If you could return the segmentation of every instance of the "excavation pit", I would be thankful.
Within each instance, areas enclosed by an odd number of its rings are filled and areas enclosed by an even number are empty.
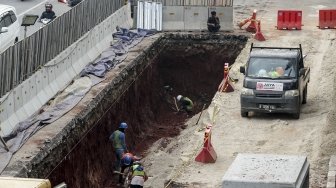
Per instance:
[[[129,56],[124,63],[119,65],[110,75],[107,80],[103,82],[104,86],[97,86],[88,93],[92,96],[92,100],[74,109],[79,115],[72,121],[52,140],[52,146],[47,146],[48,152],[37,162],[31,162],[32,170],[26,174],[30,177],[49,178],[54,186],[64,181],[69,187],[76,188],[115,187],[117,177],[112,174],[113,170],[114,155],[111,144],[108,139],[109,135],[115,130],[121,121],[127,122],[129,126],[126,132],[126,139],[129,150],[140,155],[146,155],[146,150],[156,141],[161,138],[177,136],[181,130],[185,128],[185,122],[189,117],[184,113],[177,113],[175,109],[174,98],[180,94],[193,100],[195,104],[193,115],[199,113],[204,105],[208,107],[223,77],[223,71],[224,63],[233,64],[236,58],[247,42],[247,36],[199,34],[164,34],[154,39],[145,49],[138,46],[130,51],[137,56]],[[172,89],[167,92],[167,87]]]

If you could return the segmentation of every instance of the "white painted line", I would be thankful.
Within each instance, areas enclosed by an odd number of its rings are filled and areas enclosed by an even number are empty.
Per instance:
[[[42,5],[43,4],[44,4],[49,0],[46,0],[42,2],[27,10],[18,15],[19,16],[21,16],[34,9]]]

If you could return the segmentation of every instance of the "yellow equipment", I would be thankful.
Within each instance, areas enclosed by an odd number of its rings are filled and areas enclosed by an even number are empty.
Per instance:
[[[0,187],[3,188],[51,188],[51,184],[49,180],[47,179],[39,179],[25,178],[7,177],[0,177]]]

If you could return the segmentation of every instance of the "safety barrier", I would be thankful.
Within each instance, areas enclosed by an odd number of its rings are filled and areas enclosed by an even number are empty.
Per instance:
[[[13,129],[16,124],[32,115],[37,111],[49,100],[56,94],[68,85],[76,75],[78,75],[87,64],[95,60],[102,51],[109,47],[110,43],[112,40],[112,34],[115,30],[116,26],[131,28],[132,22],[130,15],[130,6],[128,5],[118,10],[113,14],[91,30],[78,40],[45,65],[34,74],[4,96],[0,102],[0,126],[1,130],[0,135],[6,135]]]
[[[332,9],[334,10],[319,10],[319,26],[317,26],[321,29],[327,29],[336,28],[336,9]]]
[[[203,147],[198,155],[196,156],[195,161],[205,163],[215,163],[216,159],[217,159],[217,155],[213,147],[211,142],[212,126],[213,125],[209,124],[206,127],[206,128],[204,136],[204,140]]]
[[[302,11],[296,10],[279,10],[278,12],[277,25],[277,29],[280,30],[290,30],[294,29],[297,30],[301,30],[302,22]]]
[[[207,30],[207,18],[211,15],[211,11],[216,11],[219,18],[221,27],[220,30],[223,31],[229,31],[233,30],[233,7],[211,7],[189,6],[163,6],[162,19],[163,19],[162,26],[163,31],[178,31],[176,30],[183,31],[202,31]]]

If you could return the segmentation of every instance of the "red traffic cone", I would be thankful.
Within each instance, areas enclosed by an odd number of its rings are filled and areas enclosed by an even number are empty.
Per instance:
[[[212,125],[209,124],[206,128],[205,132],[203,148],[202,149],[195,159],[195,161],[205,163],[215,163],[216,159],[217,159],[217,155],[211,143],[211,131]]]
[[[249,18],[247,19],[246,19],[240,22],[238,25],[240,29],[247,23],[252,19]]]
[[[265,41],[265,38],[261,32],[261,25],[260,27],[261,24],[260,19],[258,22],[257,31],[254,37],[254,39],[258,40],[259,41]]]
[[[254,10],[251,19],[250,17],[251,22],[250,24],[246,29],[246,31],[254,33],[256,32],[257,23],[256,22],[256,16],[257,10]]]
[[[233,85],[232,87],[231,81],[229,75],[229,65],[230,64],[226,63],[224,65],[224,78],[218,88],[218,91],[221,92],[233,92],[234,90]]]

